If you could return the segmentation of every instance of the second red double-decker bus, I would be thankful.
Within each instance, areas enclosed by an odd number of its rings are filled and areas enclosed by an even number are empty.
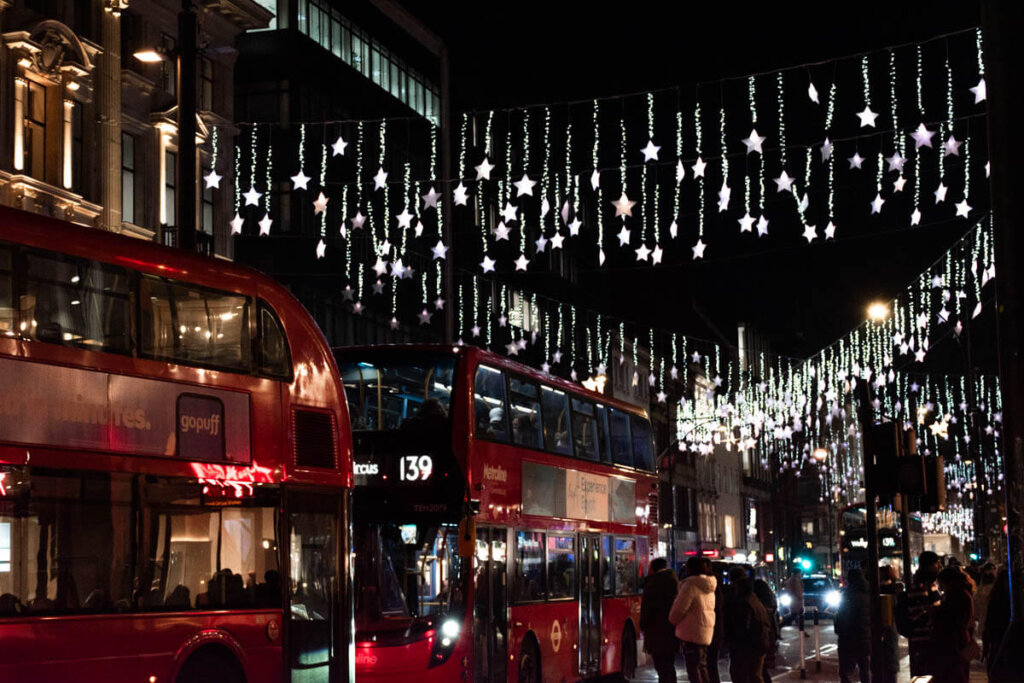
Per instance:
[[[351,482],[351,449],[343,393],[330,349],[309,314],[278,284],[254,271],[192,254],[12,210],[0,211],[0,682],[90,681],[141,683],[348,681],[352,657],[347,508]]]
[[[644,412],[485,351],[468,347],[397,346],[336,350],[352,420],[355,464],[356,664],[358,681],[565,681],[618,672],[631,676],[636,669],[640,586],[656,536],[656,480],[651,426]]]

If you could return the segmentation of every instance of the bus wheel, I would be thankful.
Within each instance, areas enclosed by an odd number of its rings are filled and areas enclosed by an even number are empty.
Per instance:
[[[628,624],[623,630],[621,656],[621,671],[624,680],[628,681],[634,678],[636,674],[637,665],[636,636],[632,626]]]
[[[228,651],[216,646],[208,646],[200,649],[187,660],[180,670],[176,679],[176,683],[245,683],[245,676],[240,664]]]
[[[541,683],[540,658],[539,650],[535,641],[532,638],[523,643],[519,658],[518,675],[518,683]]]

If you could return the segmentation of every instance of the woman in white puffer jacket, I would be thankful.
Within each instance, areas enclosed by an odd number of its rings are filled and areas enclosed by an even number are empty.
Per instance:
[[[707,683],[709,679],[707,660],[707,648],[712,640],[715,624],[715,591],[718,581],[712,574],[711,564],[707,559],[692,556],[686,563],[686,577],[680,582],[677,594],[670,611],[669,618],[670,622],[675,625],[675,634],[682,642],[688,677],[691,683]]]

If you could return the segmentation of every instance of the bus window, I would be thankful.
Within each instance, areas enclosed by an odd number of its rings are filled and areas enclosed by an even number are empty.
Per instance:
[[[24,294],[21,299],[22,334],[29,339],[92,350],[126,354],[131,353],[130,296],[129,274],[127,270],[114,266],[47,253],[31,253],[26,256],[27,274]]]
[[[244,296],[204,289],[151,276],[143,275],[141,293],[142,314],[141,325],[143,354],[159,359],[180,361],[187,364],[208,365],[236,371],[250,370],[248,299]]]
[[[609,408],[602,404],[597,404],[596,409],[597,427],[599,436],[600,448],[600,460],[604,463],[612,463],[611,450],[611,440],[609,434],[608,416]]]
[[[287,380],[291,379],[291,363],[286,338],[280,322],[270,307],[265,302],[260,302],[259,312],[260,320],[260,347],[259,372],[267,376]]]
[[[633,446],[634,466],[647,471],[654,471],[654,462],[653,443],[650,423],[645,419],[634,414],[631,418],[631,430]]]
[[[600,441],[595,409],[594,405],[588,402],[573,398],[572,403],[573,417],[572,428],[576,457],[596,462],[599,458]]]
[[[513,376],[510,379],[510,405],[512,412],[512,439],[515,444],[534,449],[541,449],[543,436],[541,429],[541,407],[539,399],[537,385]]]
[[[550,535],[547,538],[547,556],[549,585],[548,598],[566,598],[575,597],[575,582],[576,562],[574,537]]]
[[[614,559],[615,573],[616,595],[629,595],[637,593],[637,566],[636,543],[633,538],[615,538],[615,555]]]
[[[12,253],[9,249],[0,247],[0,334],[13,335],[15,327],[15,313],[13,303],[12,261]]]
[[[610,413],[609,420],[612,459],[615,464],[633,466],[632,446],[630,435],[629,415],[621,410],[609,409]]]
[[[476,423],[476,437],[507,443],[508,439],[507,414],[505,395],[505,379],[501,371],[485,366],[479,366],[476,373],[474,388],[474,404]]]
[[[602,591],[604,595],[608,596],[613,594],[613,574],[611,566],[612,550],[612,536],[602,536],[601,543],[601,571]]]
[[[572,454],[572,445],[570,441],[570,435],[568,397],[564,391],[554,389],[546,386],[542,386],[542,403],[543,427],[545,446],[547,450],[555,453],[567,455]]]
[[[544,545],[544,534],[540,532],[519,531],[516,535],[516,543],[514,565],[514,599],[518,602],[523,602],[543,600],[545,596]]]

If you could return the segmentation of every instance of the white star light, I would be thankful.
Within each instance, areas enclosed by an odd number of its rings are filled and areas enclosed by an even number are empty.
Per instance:
[[[685,177],[685,168],[681,159],[679,159],[677,163],[676,172],[676,180],[677,184],[681,182]]]
[[[592,173],[590,178],[590,182],[593,190],[596,191],[599,189],[600,183],[600,172],[596,167]]]
[[[528,195],[533,196],[533,188],[537,183],[537,181],[531,181],[525,172],[521,180],[513,183],[517,190],[517,197],[520,197],[524,195]]]
[[[694,164],[693,163],[692,169],[695,177],[705,177],[705,170],[707,165],[700,156],[699,156]]]
[[[508,202],[507,201],[505,206],[500,213],[501,213],[502,217],[505,222],[511,222],[517,220],[517,207]]]
[[[656,395],[658,402],[663,403],[667,402],[667,394],[662,390],[663,391],[659,391]]]
[[[678,224],[676,220],[673,220],[669,227],[669,230],[671,238],[676,238],[678,234]]]
[[[935,203],[937,204],[943,202],[945,199],[948,188],[941,181],[940,184],[935,192],[933,193],[935,197]]]
[[[354,297],[354,291],[351,285],[346,285],[342,293],[344,301],[352,301]]]
[[[477,174],[476,180],[490,180],[491,171],[494,169],[494,165],[490,163],[486,157],[485,157],[481,163],[475,167]]]
[[[259,236],[265,236],[270,234],[270,229],[272,225],[273,221],[269,216],[269,212],[258,222],[259,228]]]
[[[499,222],[494,230],[495,240],[496,241],[508,240],[509,236],[510,229],[506,226],[504,222]]]
[[[864,158],[856,152],[852,157],[848,158],[849,166],[850,169],[861,169]]]
[[[474,325],[471,329],[471,333],[474,338],[479,337],[481,332],[481,329],[479,325]]]
[[[393,316],[390,322],[390,326],[392,330],[398,330],[400,326],[399,322],[397,319],[397,317]]]
[[[489,257],[490,256],[485,255],[480,265],[484,274],[490,272],[494,272],[495,268],[495,261]]]
[[[240,216],[237,211],[234,217],[230,222],[231,228],[231,234],[240,234],[244,223],[244,221]]]
[[[414,215],[409,212],[407,207],[405,207],[402,212],[396,216],[398,228],[403,229],[407,229],[411,227],[411,222],[414,217]]]
[[[757,229],[759,238],[768,234],[768,228],[769,222],[762,213],[757,222]]]
[[[316,255],[317,259],[323,259],[325,256],[326,248],[326,244],[323,239],[320,239],[316,247]]]
[[[352,309],[352,313],[358,315],[362,314],[364,306],[359,300],[353,303]]]
[[[923,123],[921,123],[916,131],[910,134],[915,142],[915,150],[925,146],[931,148],[932,146],[932,139],[936,133],[927,129]]]
[[[377,261],[372,268],[374,270],[378,277],[384,276],[388,270],[388,262],[378,255]]]
[[[915,208],[911,215],[911,226],[919,225],[922,215],[919,209],[915,207]]]
[[[956,215],[959,217],[967,218],[972,208],[968,203],[966,197],[962,201],[956,204]]]
[[[377,190],[384,188],[386,184],[388,173],[381,166],[376,175],[373,177],[375,186],[374,189]]]
[[[645,244],[641,244],[639,248],[635,250],[636,256],[636,261],[647,261],[650,255],[651,251]]]
[[[318,195],[317,199],[313,203],[315,211],[315,216],[325,212],[327,204],[329,200],[322,191]]]
[[[987,95],[985,79],[981,78],[976,86],[969,88],[970,92],[974,93],[975,99],[974,103],[977,104],[985,100]]]
[[[748,155],[753,152],[763,153],[762,145],[766,138],[765,136],[759,136],[756,129],[752,129],[750,135],[742,141],[746,147],[746,152]]]
[[[906,159],[905,157],[901,156],[899,152],[895,152],[891,157],[886,158],[888,165],[888,171],[898,171],[902,172]]]
[[[632,209],[636,202],[634,201],[630,201],[624,190],[619,200],[611,202],[616,208],[615,216],[632,216]]]
[[[340,135],[333,144],[332,147],[332,156],[337,156],[345,154],[345,149],[348,144]]]
[[[542,234],[536,241],[535,239],[536,251],[537,253],[541,253],[545,251],[547,246],[548,241],[546,237]]]
[[[578,236],[582,223],[577,216],[574,220],[568,223],[569,232],[570,236]]]
[[[556,364],[560,363],[562,358],[563,354],[560,350],[556,350],[552,355],[552,363]]]
[[[433,314],[424,308],[418,316],[420,325],[426,325],[430,323]]]
[[[453,190],[454,203],[459,206],[464,206],[467,204],[468,196],[467,187],[460,181],[459,185]]]
[[[417,220],[414,226],[414,234],[416,237],[420,237],[424,231],[424,227],[421,221]]]
[[[627,246],[629,243],[631,235],[631,232],[624,224],[617,235],[620,243],[619,246]]]
[[[707,245],[699,238],[697,242],[693,248],[692,246],[693,256],[694,260],[701,258],[703,258],[705,249]]]
[[[821,157],[822,161],[826,161],[831,156],[833,147],[832,143],[828,137],[826,137],[822,145],[821,150]]]
[[[663,255],[663,251],[660,245],[656,244],[655,248],[651,251],[651,259],[652,265],[659,265],[662,261]]]
[[[441,195],[435,191],[434,187],[431,187],[426,194],[421,196],[423,203],[423,209],[432,208],[437,208],[437,202]]]
[[[247,206],[251,205],[254,206],[258,206],[258,201],[262,194],[256,191],[254,187],[251,186],[249,190],[242,195],[245,199],[245,205]]]
[[[551,207],[550,203],[547,197],[543,197],[541,204],[541,218],[545,218],[550,211]]]
[[[900,175],[894,182],[894,192],[901,192],[905,186],[906,180],[905,176]]]
[[[951,134],[944,144],[943,157],[951,155],[959,156],[959,148],[963,145],[963,141],[957,141],[954,136]]]
[[[382,281],[378,279],[371,285],[374,295],[382,295],[383,291],[384,285]]]
[[[297,174],[293,175],[291,178],[293,185],[293,190],[302,189],[308,189],[308,183],[311,178],[305,175],[301,167]]]
[[[808,87],[808,95],[810,100],[816,104],[819,104],[819,96],[815,86],[811,81]]]
[[[878,192],[875,199],[871,203],[871,215],[880,213],[880,211],[885,201]]]
[[[818,237],[815,226],[807,225],[804,231],[802,236],[807,240],[809,244],[815,240]]]
[[[737,221],[739,222],[741,232],[750,232],[752,231],[755,220],[749,213],[748,210],[743,217]]]
[[[404,265],[400,257],[391,264],[391,275],[397,279],[401,279],[408,269]]]
[[[206,189],[214,188],[219,189],[219,184],[222,177],[221,175],[217,173],[215,169],[212,169],[204,178]]]
[[[785,170],[783,170],[780,176],[774,179],[777,186],[777,192],[792,192],[792,187],[795,179],[789,176]]]
[[[355,229],[361,229],[365,222],[366,218],[358,208],[356,215],[351,218],[352,228]]]
[[[719,200],[718,208],[719,212],[723,212],[727,210],[731,195],[731,190],[724,179],[722,186],[718,194]]]
[[[869,106],[865,106],[865,110],[855,115],[860,119],[860,127],[875,127],[876,118],[880,115],[871,111]]]
[[[644,161],[645,163],[653,160],[657,162],[660,146],[654,145],[653,140],[649,140],[647,144],[643,150],[641,150],[644,156]]]
[[[827,225],[824,231],[825,236],[825,240],[834,239],[835,235],[836,227],[834,222],[830,221]]]
[[[524,255],[526,254],[521,254],[515,262],[516,266],[516,270],[526,271],[529,263],[529,259]]]
[[[441,260],[445,259],[448,248],[443,242],[443,241],[439,239],[436,245],[431,248],[434,260]]]
[[[552,250],[557,249],[561,249],[565,238],[561,233],[557,232],[552,236],[550,241]]]

